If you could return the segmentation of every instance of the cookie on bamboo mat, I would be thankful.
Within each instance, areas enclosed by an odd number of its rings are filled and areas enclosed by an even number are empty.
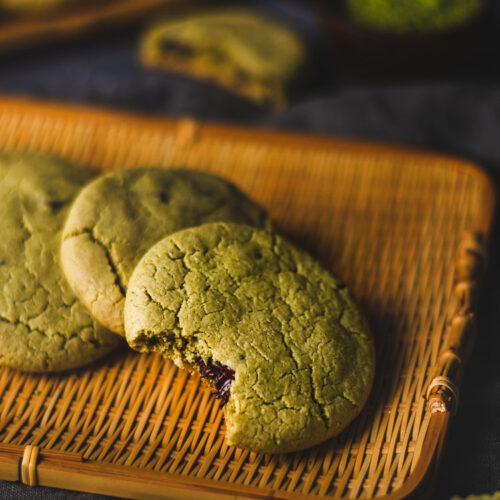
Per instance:
[[[74,291],[101,323],[114,332],[124,336],[123,317],[123,308],[129,279],[135,266],[145,252],[155,243],[170,233],[206,222],[219,221],[233,221],[263,227],[268,221],[264,211],[233,185],[220,177],[188,170],[168,170],[160,168],[137,168],[118,171],[97,179],[83,189],[72,206],[64,229],[61,255],[63,270]]]
[[[361,411],[370,390],[374,371],[373,342],[362,317],[344,284],[306,253],[272,232],[235,224],[213,223],[177,232],[161,240],[142,258],[131,277],[125,305],[126,339],[135,350],[158,352],[188,370],[199,372],[225,403],[226,436],[229,444],[265,452],[287,452],[308,448],[337,434]]]
[[[60,268],[59,255],[61,231],[70,203],[90,176],[88,172],[62,160],[50,157],[24,154],[0,154],[0,220],[0,279],[3,289],[0,299],[0,364],[28,371],[55,371],[76,368],[99,358],[110,351],[120,343],[118,337],[98,324],[76,297],[67,283]]]
[[[180,72],[187,75],[219,84],[236,93],[263,104],[268,104],[276,108],[282,108],[286,105],[288,91],[305,65],[306,51],[303,41],[289,28],[268,18],[249,11],[237,9],[226,9],[200,14],[190,14],[160,23],[145,33],[141,45],[141,60],[146,65]]]

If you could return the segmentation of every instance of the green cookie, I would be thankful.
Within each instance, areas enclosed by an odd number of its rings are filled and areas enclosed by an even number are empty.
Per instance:
[[[363,319],[344,285],[309,255],[274,233],[237,224],[213,223],[177,232],[160,241],[142,258],[131,278],[125,306],[126,339],[132,347],[140,351],[154,351],[174,360],[179,366],[198,372],[211,384],[219,397],[226,401],[225,414],[229,444],[265,452],[287,452],[307,448],[338,434],[360,411],[370,391],[374,370],[373,343]]]
[[[124,335],[123,318],[123,307],[129,279],[137,263],[145,252],[155,243],[167,235],[185,228],[213,221],[232,221],[261,226],[268,222],[264,211],[230,183],[216,176],[188,170],[168,170],[160,168],[140,168],[118,171],[97,179],[84,188],[74,202],[64,229],[61,253],[63,269],[70,284],[77,295],[103,325],[120,335]]]
[[[59,265],[59,253],[61,230],[70,204],[77,193],[90,177],[88,172],[62,160],[46,156],[14,154],[0,154],[0,220],[0,280],[3,286],[3,292],[0,296],[0,364],[28,371],[55,371],[78,367],[101,357],[119,344],[119,338],[99,325],[90,315],[84,305],[79,302],[67,284]]]
[[[306,51],[305,44],[299,35],[285,25],[251,11],[242,9],[225,7],[224,9],[201,13],[190,13],[163,21],[146,32],[141,43],[141,60],[147,65],[180,72],[196,78],[216,83],[236,93],[263,104],[269,104],[277,109],[286,106],[288,89],[301,73],[305,73]]]

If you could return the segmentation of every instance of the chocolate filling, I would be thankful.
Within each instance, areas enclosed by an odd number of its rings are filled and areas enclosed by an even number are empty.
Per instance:
[[[215,397],[221,400],[222,406],[226,404],[229,398],[231,383],[234,379],[235,371],[225,365],[218,363],[213,363],[210,359],[206,364],[200,356],[196,360],[199,367],[201,377],[208,380],[214,389]]]
[[[184,43],[173,40],[166,39],[161,41],[161,50],[180,57],[190,58],[195,54],[195,50],[190,46]]]
[[[44,203],[48,208],[54,211],[56,211],[60,209],[64,206],[66,202],[65,200],[49,199],[50,200],[45,200]]]
[[[169,200],[168,194],[163,191],[161,191],[158,195],[159,200],[163,203],[167,203]]]

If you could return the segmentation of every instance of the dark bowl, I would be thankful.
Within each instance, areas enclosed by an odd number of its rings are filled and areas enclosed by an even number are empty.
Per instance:
[[[469,68],[480,56],[485,43],[487,7],[482,10],[481,14],[473,18],[467,23],[446,31],[426,33],[412,33],[408,34],[390,33],[372,30],[356,24],[336,12],[326,1],[319,1],[318,6],[318,18],[323,34],[338,70],[350,76],[379,80],[385,80],[394,78],[435,77]]]

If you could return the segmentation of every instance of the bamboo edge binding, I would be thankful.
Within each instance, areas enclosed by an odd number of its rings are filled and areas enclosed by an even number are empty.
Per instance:
[[[468,356],[473,344],[476,332],[476,322],[474,309],[477,292],[477,283],[481,277],[486,259],[486,250],[483,243],[485,236],[481,233],[466,232],[459,247],[455,267],[455,277],[456,281],[454,292],[457,303],[445,333],[445,338],[448,338],[448,345],[440,354],[438,360],[437,374],[429,384],[426,394],[428,408],[431,413],[442,412],[450,412],[454,415],[457,411],[459,400],[459,390],[457,385],[463,368],[463,359]]]
[[[37,476],[37,471],[36,469],[39,452],[39,447],[37,446],[28,445],[24,449],[23,457],[22,457],[20,466],[19,481],[31,487],[38,485]]]

